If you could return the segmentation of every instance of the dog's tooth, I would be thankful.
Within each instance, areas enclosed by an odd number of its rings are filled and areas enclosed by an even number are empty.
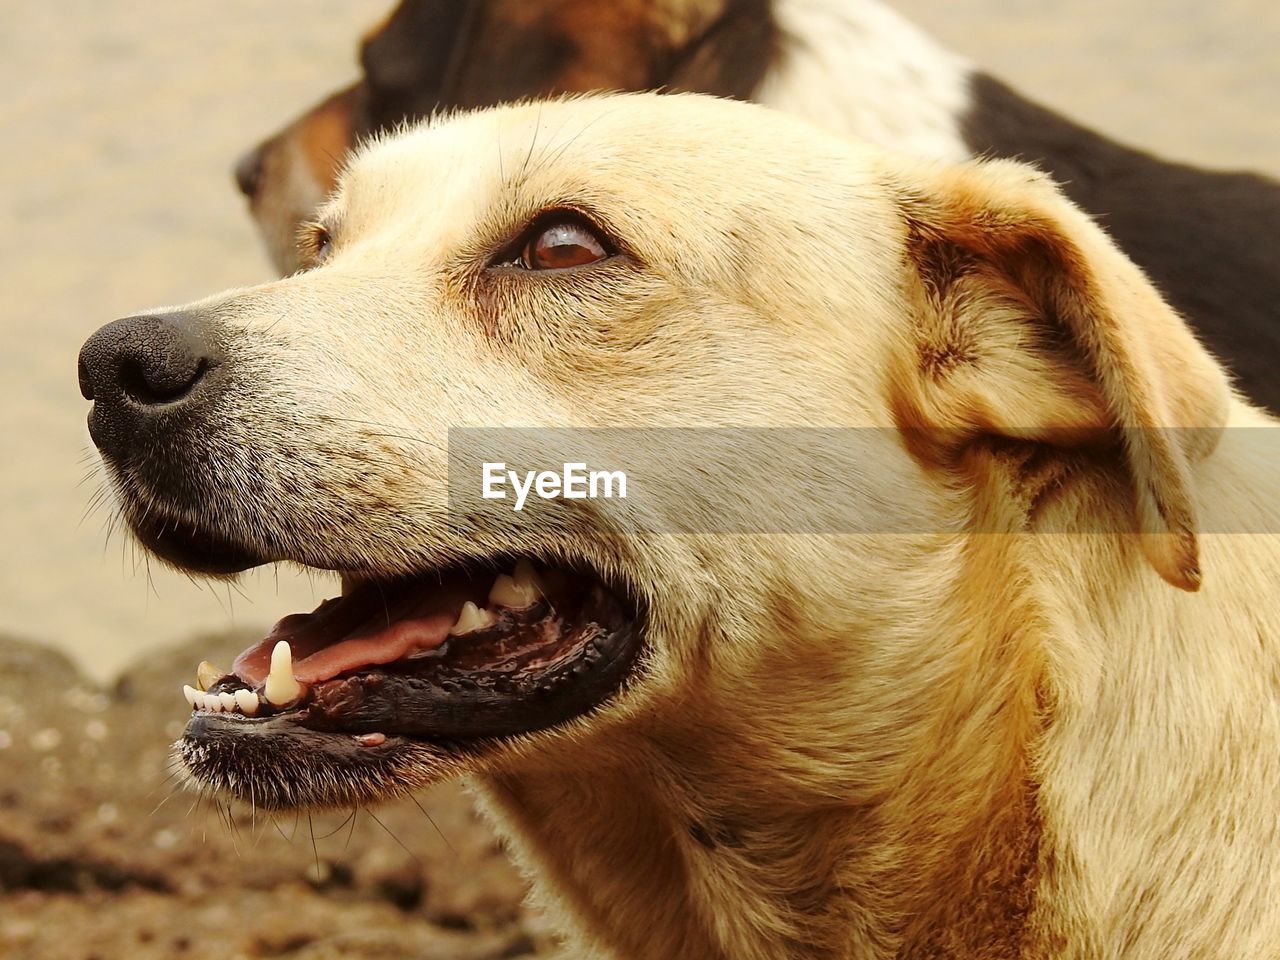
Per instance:
[[[464,634],[490,626],[496,621],[496,615],[487,608],[483,609],[479,608],[472,601],[466,601],[463,606],[456,622],[450,631],[450,635],[456,636]]]
[[[516,588],[521,591],[532,595],[535,600],[539,597],[545,596],[546,592],[545,584],[531,562],[526,559],[521,559],[516,563],[513,573],[513,581]]]
[[[526,608],[538,600],[538,591],[529,583],[519,584],[512,576],[501,574],[496,578],[488,596],[489,604],[514,609]]]
[[[199,701],[203,699],[203,695],[198,691],[189,685],[184,685],[182,689],[184,697],[193,709],[197,707]]]
[[[222,705],[219,697],[215,694],[211,694],[205,693],[202,703],[203,709],[210,712],[222,712]]]
[[[222,692],[217,696],[224,712],[235,712],[237,707],[237,701],[235,695],[229,692]]]
[[[235,692],[234,696],[236,704],[241,712],[248,716],[255,716],[259,708],[259,699],[257,694],[252,691],[245,689],[240,689]]]
[[[263,693],[268,703],[277,706],[283,706],[298,700],[302,693],[302,688],[295,678],[292,669],[292,651],[287,641],[282,640],[275,645],[271,655],[270,671],[266,680]]]
[[[225,673],[209,661],[204,659],[197,667],[197,688],[202,691],[208,691]]]

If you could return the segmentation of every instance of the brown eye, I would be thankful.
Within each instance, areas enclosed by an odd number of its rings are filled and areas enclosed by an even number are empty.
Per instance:
[[[519,258],[520,265],[531,270],[549,270],[584,266],[607,258],[613,254],[606,241],[588,224],[577,218],[566,217],[550,221],[536,229],[525,243]]]
[[[301,246],[303,250],[305,260],[309,260],[311,266],[317,266],[323,263],[329,257],[332,247],[332,237],[326,228],[318,224],[313,224],[306,228]]]
[[[314,258],[317,263],[321,263],[327,259],[332,249],[332,238],[328,231],[322,227],[316,229],[313,240],[314,250]]]

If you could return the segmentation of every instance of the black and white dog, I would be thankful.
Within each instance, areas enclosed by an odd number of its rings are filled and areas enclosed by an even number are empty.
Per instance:
[[[1036,104],[939,45],[878,0],[405,0],[362,44],[364,80],[331,96],[243,158],[236,175],[281,272],[296,269],[296,230],[331,188],[345,151],[362,137],[442,108],[482,106],[507,100],[597,89],[685,89],[757,101],[885,146],[954,161],[987,156],[1012,157],[1037,164],[1062,184],[1067,194],[1100,221],[1234,373],[1240,388],[1253,400],[1280,411],[1280,257],[1280,183],[1249,173],[1224,173],[1168,162],[1100,134]]]

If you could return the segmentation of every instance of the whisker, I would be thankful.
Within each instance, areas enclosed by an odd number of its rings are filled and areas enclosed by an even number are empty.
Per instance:
[[[354,818],[356,811],[353,809],[351,813],[338,824],[334,829],[327,833],[321,835],[316,839],[321,840],[328,839],[347,827],[349,821]]]
[[[456,857],[457,851],[450,842],[437,823],[431,815],[419,801],[416,796],[412,794],[407,794],[411,800],[418,808],[433,827],[451,853]]]
[[[351,825],[349,829],[347,838],[342,851],[342,856],[345,856],[354,834],[357,816],[359,812],[359,805],[353,807],[351,821]]]
[[[396,834],[389,829],[371,810],[365,810],[366,814],[370,817],[420,866],[422,862],[419,857],[402,842]]]
[[[294,838],[286,834],[276,818],[273,816],[271,820],[272,825],[281,838],[288,844],[292,845]]]
[[[308,811],[307,818],[315,866],[315,879],[318,884],[322,879],[322,874],[312,815]]]

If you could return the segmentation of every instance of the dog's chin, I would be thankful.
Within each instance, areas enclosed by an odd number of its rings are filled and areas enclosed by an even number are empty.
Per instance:
[[[165,516],[154,510],[127,510],[128,521],[132,534],[148,552],[165,563],[184,572],[219,577],[230,577],[249,569],[269,563],[274,559],[253,548],[213,531],[197,529],[182,520]]]
[[[183,689],[193,713],[175,749],[178,760],[195,784],[265,808],[346,806],[369,803],[465,772],[536,736],[600,710],[630,683],[643,645],[644,613],[630,589],[607,581],[587,564],[549,565],[528,557],[490,556],[397,578],[345,575],[343,593],[309,613],[284,617],[264,639],[241,652],[227,673],[202,665],[196,686]],[[219,543],[214,553],[200,553],[201,570],[210,566],[210,557],[235,557]]]

